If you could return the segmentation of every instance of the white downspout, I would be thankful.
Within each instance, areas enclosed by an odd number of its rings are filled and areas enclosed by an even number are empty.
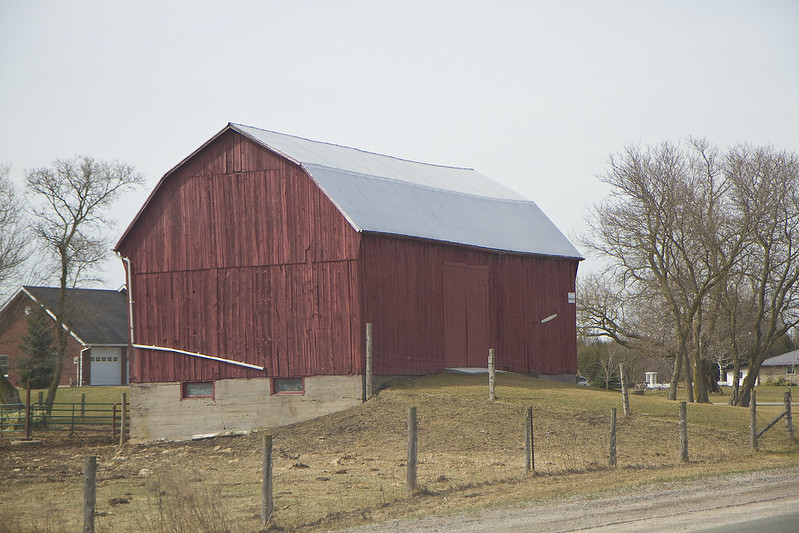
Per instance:
[[[126,283],[128,299],[129,313],[129,332],[131,345],[134,345],[134,332],[133,311],[132,286],[131,263],[129,258],[122,256],[119,251],[115,251],[116,255],[127,264],[126,273]],[[128,360],[130,356],[128,353]]]
[[[263,366],[256,365],[240,361],[194,352],[172,348],[159,346],[149,345],[133,344],[134,348],[175,353],[194,357],[211,360],[262,371],[265,370]]]
[[[83,387],[83,368],[84,352],[91,349],[88,347],[81,350],[78,361],[78,387]]]
[[[126,272],[127,274],[127,287],[129,310],[130,343],[133,348],[171,352],[206,359],[263,371],[264,367],[243,362],[194,352],[165,347],[135,344],[134,335],[133,308],[131,263],[129,258],[122,256],[119,251],[115,251],[116,255],[127,264]],[[128,361],[130,361],[130,354],[128,354]]]

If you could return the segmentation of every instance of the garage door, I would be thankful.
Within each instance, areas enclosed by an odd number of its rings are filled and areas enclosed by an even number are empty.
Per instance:
[[[103,348],[93,347],[91,350],[91,385],[120,385],[121,367],[121,348]]]

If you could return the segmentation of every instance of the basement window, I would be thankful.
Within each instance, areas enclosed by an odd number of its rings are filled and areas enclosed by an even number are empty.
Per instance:
[[[304,394],[304,382],[303,378],[272,378],[272,394]]]
[[[214,398],[214,385],[213,381],[198,381],[196,382],[186,382],[182,383],[182,399],[191,398]]]

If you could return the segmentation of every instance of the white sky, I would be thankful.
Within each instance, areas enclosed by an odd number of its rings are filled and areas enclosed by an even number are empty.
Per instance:
[[[780,1],[414,1],[147,1],[137,2],[0,0],[0,162],[12,163],[12,176],[21,186],[24,169],[48,165],[54,158],[82,154],[132,163],[148,177],[147,189],[127,196],[113,209],[120,222],[113,235],[118,238],[162,175],[231,121],[425,162],[471,167],[536,201],[567,237],[582,231],[587,209],[607,192],[595,177],[606,168],[608,155],[632,143],[656,143],[702,135],[722,147],[743,141],[799,151],[799,1]],[[123,284],[123,267],[112,257],[106,270],[106,287]],[[591,259],[581,266],[582,273],[593,268]]]

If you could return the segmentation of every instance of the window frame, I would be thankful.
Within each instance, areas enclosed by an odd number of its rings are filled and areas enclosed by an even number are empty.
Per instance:
[[[215,380],[197,380],[195,381],[185,381],[181,382],[181,400],[186,399],[215,399]],[[197,385],[200,384],[211,384],[211,395],[188,395],[188,387],[191,385]]]
[[[9,356],[5,354],[0,354],[0,359],[4,358],[5,359],[5,363],[4,364],[0,364],[0,368],[3,376],[8,378],[9,362]]]
[[[305,384],[304,377],[274,377],[270,379],[271,393],[273,395],[305,395]],[[286,380],[284,381],[293,380],[300,380],[301,390],[291,391],[281,391],[277,390],[277,382]]]

